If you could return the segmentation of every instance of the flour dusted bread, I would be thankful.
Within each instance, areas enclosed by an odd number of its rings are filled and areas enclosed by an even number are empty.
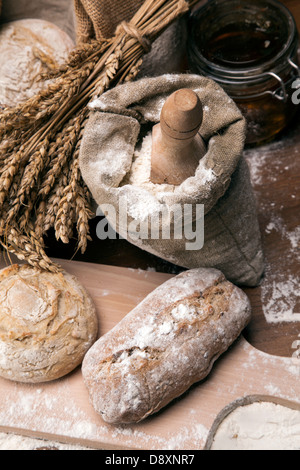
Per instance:
[[[55,25],[47,21],[34,19],[25,19],[0,25],[0,105],[11,107],[23,102],[40,91],[43,86],[43,82],[38,81],[38,75],[42,72],[46,72],[57,66],[62,65],[70,52],[74,47],[74,43],[67,34]]]
[[[27,265],[14,265],[0,271],[0,376],[15,381],[27,383],[33,383],[46,382],[57,379],[69,373],[81,363],[86,352],[96,340],[98,327],[95,307],[89,295],[81,285],[76,278],[65,272],[57,274],[45,272]]]
[[[213,269],[195,269],[183,273],[160,286],[130,313],[114,328],[95,343],[84,358],[82,369],[84,381],[88,389],[92,405],[105,421],[112,424],[126,424],[140,422],[150,415],[158,411],[185,392],[195,383],[203,379],[209,374],[216,359],[229,348],[249,322],[251,315],[250,303],[244,292],[226,280],[220,271]]]

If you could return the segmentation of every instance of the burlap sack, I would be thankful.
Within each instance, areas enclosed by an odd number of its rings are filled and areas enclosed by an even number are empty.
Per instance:
[[[125,20],[125,21],[129,21],[144,2],[144,0],[74,0],[76,18],[77,20],[77,36],[78,42],[85,42],[94,36],[98,39],[108,38],[113,35],[118,24]]]
[[[140,80],[136,82],[119,86],[107,92],[93,104],[93,112],[85,129],[80,155],[80,164],[82,175],[96,202],[105,213],[106,205],[112,205],[115,209],[117,217],[107,216],[110,223],[119,234],[142,249],[184,268],[213,267],[221,270],[234,283],[247,286],[256,286],[260,281],[264,268],[260,231],[257,218],[256,203],[250,180],[249,169],[242,155],[245,138],[245,121],[235,104],[217,84],[209,79],[194,75],[166,75],[161,77]],[[132,184],[123,184],[133,164],[133,155],[142,135],[148,127],[159,121],[162,107],[167,97],[179,88],[190,88],[197,92],[204,107],[204,121],[200,132],[207,143],[207,153],[200,163],[195,175],[177,187],[158,188],[156,193]],[[138,225],[148,217],[161,210],[171,211],[175,204],[194,204],[203,204],[205,209],[205,237],[203,249],[188,251],[186,238],[165,240],[159,239],[137,240],[131,238],[120,217],[120,201],[125,199],[128,204],[127,222]]]
[[[74,0],[76,20],[76,28],[77,44],[86,42],[92,38],[102,39],[113,36],[118,25],[123,21],[130,21],[135,14],[144,2],[144,0]],[[187,18],[185,17],[178,20],[174,23],[153,43],[151,52],[145,55],[139,78],[143,76],[156,76],[167,73],[180,72],[185,58],[187,38]]]

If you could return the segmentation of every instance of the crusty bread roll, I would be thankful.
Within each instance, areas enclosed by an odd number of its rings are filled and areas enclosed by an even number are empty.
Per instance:
[[[57,274],[45,272],[27,265],[14,265],[0,271],[0,376],[13,381],[28,383],[36,383],[52,381],[66,375],[80,365],[86,352],[97,339],[98,322],[94,305],[89,295],[76,278],[65,272]]]
[[[250,303],[244,292],[226,280],[220,271],[212,269],[194,269],[186,272],[168,281],[153,292],[113,329],[97,341],[85,356],[82,367],[83,377],[88,390],[93,408],[102,416],[103,420],[111,424],[127,424],[140,422],[150,415],[158,411],[185,392],[195,383],[203,379],[209,374],[216,359],[229,348],[249,322],[251,315]]]
[[[52,68],[63,64],[70,52],[74,47],[74,43],[67,34],[55,25],[47,21],[34,19],[26,19],[0,25],[0,105],[11,107],[23,102],[38,93],[44,85],[38,78],[39,73],[48,71]]]

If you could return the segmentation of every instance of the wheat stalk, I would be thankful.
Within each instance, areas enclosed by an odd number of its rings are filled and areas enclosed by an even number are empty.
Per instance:
[[[53,227],[57,238],[67,244],[73,235],[73,229],[75,225],[78,237],[78,249],[84,252],[90,239],[89,228],[89,221],[93,216],[91,209],[91,196],[81,177],[79,165],[79,150],[85,124],[89,116],[88,104],[94,97],[100,95],[113,86],[136,78],[142,64],[144,55],[150,48],[154,40],[175,20],[187,12],[199,0],[146,0],[129,23],[122,23],[117,29],[114,37],[106,41],[93,41],[74,50],[64,65],[56,69],[52,66],[40,76],[45,85],[40,93],[12,109],[4,109],[0,115],[0,243],[5,249],[31,264],[50,271],[56,271],[60,268],[46,256],[43,236]]]

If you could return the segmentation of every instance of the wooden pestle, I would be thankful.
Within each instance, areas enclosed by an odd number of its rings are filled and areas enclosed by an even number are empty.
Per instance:
[[[162,110],[160,123],[153,127],[152,138],[152,156],[151,181],[156,184],[164,184],[179,185],[188,178],[194,175],[201,159],[206,154],[206,146],[199,132],[203,119],[203,112],[202,105],[198,96],[195,92],[189,89],[180,89],[171,95],[167,100]]]

